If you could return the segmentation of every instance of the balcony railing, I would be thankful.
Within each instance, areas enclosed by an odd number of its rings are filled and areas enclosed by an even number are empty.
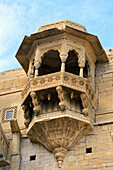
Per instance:
[[[70,88],[76,91],[83,92],[87,95],[91,104],[94,105],[95,101],[96,101],[96,97],[94,92],[87,79],[73,74],[71,73],[66,72],[60,73],[62,72],[56,72],[58,73],[54,73],[37,77],[30,80],[26,86],[23,90],[21,96],[22,94],[22,102],[23,104],[25,100],[31,91],[38,91],[50,88],[56,87],[60,85],[64,86],[65,87]]]

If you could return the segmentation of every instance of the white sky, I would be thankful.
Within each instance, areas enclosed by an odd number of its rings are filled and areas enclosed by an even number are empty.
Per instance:
[[[15,59],[15,55],[25,35],[29,35],[36,32],[41,24],[42,25],[61,20],[66,19],[79,23],[85,26],[88,32],[97,35],[104,49],[113,48],[113,0],[0,0],[0,72],[11,69],[20,67],[19,62]]]

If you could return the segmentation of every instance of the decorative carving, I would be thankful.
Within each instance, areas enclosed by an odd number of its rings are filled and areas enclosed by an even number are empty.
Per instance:
[[[84,85],[84,81],[81,80],[79,83],[82,87]]]
[[[28,75],[29,78],[33,78],[34,76],[34,60],[33,58],[30,62],[29,66]]]
[[[55,148],[55,150],[53,152],[58,163],[58,167],[61,168],[61,166],[66,155],[67,149],[61,147],[59,148]]]
[[[31,115],[30,111],[27,105],[22,105],[22,108],[24,112],[24,116],[25,120],[24,123],[26,127],[28,127],[31,120],[30,114]]]
[[[51,50],[55,50],[59,51],[59,54],[61,49],[61,44],[57,43],[59,44],[51,44],[51,46],[47,47],[49,46],[45,47],[45,46],[40,47],[40,60],[44,54]]]
[[[84,109],[83,108],[82,113],[86,116],[90,115],[89,114],[89,102],[87,97],[85,93],[81,93],[80,96],[82,103],[82,105]]]
[[[16,118],[17,112],[17,106],[13,106],[15,107],[8,107],[3,109],[2,119],[2,123],[6,123],[7,122],[11,120],[9,119]],[[12,117],[8,116],[7,114],[8,112],[12,112]]]
[[[59,105],[61,110],[65,110],[66,108],[65,94],[64,90],[63,90],[62,86],[58,86],[57,85],[56,90],[58,94],[58,99],[59,97],[60,101]]]
[[[34,106],[33,110],[35,114],[35,116],[39,116],[38,115],[40,112],[40,103],[38,97],[35,92],[31,92],[30,95],[32,99],[33,106]]]
[[[93,128],[88,123],[72,118],[65,117],[61,116],[63,117],[57,117],[57,119],[54,119],[56,118],[47,121],[43,121],[39,119],[38,121],[31,125],[33,126],[28,130],[27,135],[30,140],[34,142],[39,142],[46,147],[49,151],[53,152],[58,163],[59,169],[65,157],[67,150],[71,149],[75,144],[80,137],[84,134],[85,134]]]
[[[61,74],[61,72],[56,72],[58,73],[54,73],[46,75],[40,77],[40,76],[29,81],[25,88],[23,90],[21,96],[22,94],[23,104],[25,100],[31,91],[32,88],[32,91],[37,91],[49,88],[58,87],[56,86],[61,85],[65,86],[66,84],[66,87],[71,88],[74,90],[79,90],[79,91],[87,93],[87,96],[92,104],[93,106],[94,104],[96,99],[95,94],[93,90],[88,82],[85,78],[81,77],[78,76],[67,72],[65,72]],[[89,90],[90,88],[90,92]],[[92,96],[93,94],[93,98]]]

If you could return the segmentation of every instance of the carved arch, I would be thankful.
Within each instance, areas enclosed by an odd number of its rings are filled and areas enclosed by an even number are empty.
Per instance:
[[[44,53],[43,54],[41,57],[41,63],[39,69],[39,73],[38,71],[39,76],[49,74],[56,72],[59,72],[61,67],[61,63],[60,54],[58,50],[54,50],[50,49],[50,50]]]
[[[65,71],[68,72],[73,73],[71,74],[79,75],[79,71],[80,69],[78,63],[78,53],[74,50],[69,50],[67,59],[66,60],[65,67]]]

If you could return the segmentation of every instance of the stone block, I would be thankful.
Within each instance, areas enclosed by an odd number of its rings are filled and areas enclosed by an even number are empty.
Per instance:
[[[28,80],[27,77],[23,76],[21,77],[19,77],[19,87],[25,86],[26,85]]]
[[[12,88],[12,80],[6,80],[4,83],[4,89],[7,89]]]
[[[83,160],[79,161],[79,166],[83,166],[88,165],[88,160]]]
[[[19,77],[25,75],[26,75],[23,69],[15,69],[5,72],[4,77],[4,79],[10,79],[15,77]]]
[[[68,161],[83,160],[84,159],[84,155],[71,155],[73,156],[68,156]]]
[[[102,152],[98,152],[85,154],[85,159],[92,159],[96,158],[103,157],[105,156],[105,152],[103,150]]]
[[[111,151],[106,151],[106,156],[111,157],[113,157],[113,150],[109,150]]]
[[[99,111],[104,110],[108,110],[109,108],[109,110],[112,109],[113,109],[113,103],[112,105],[113,101],[113,92],[108,92],[110,93],[104,93],[99,95],[99,104],[98,109]],[[110,102],[107,102],[108,101]]]
[[[18,87],[18,78],[14,78],[16,79],[12,79],[12,86],[13,88]]]
[[[4,84],[5,82],[4,81],[0,81],[0,89],[3,89],[4,88]]]
[[[4,79],[3,78],[3,75],[1,73],[0,75],[0,80]]]

